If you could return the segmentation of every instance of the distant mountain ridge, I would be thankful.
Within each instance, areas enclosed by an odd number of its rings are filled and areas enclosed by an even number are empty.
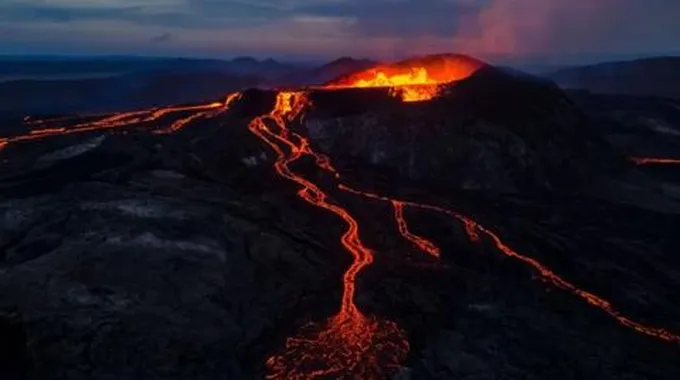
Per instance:
[[[585,89],[596,93],[613,94],[622,94],[666,97],[680,99],[680,57],[657,57],[628,61],[609,62],[593,65],[568,68],[549,73],[547,76],[563,87]]]
[[[307,85],[322,84],[341,76],[356,72],[365,70],[369,68],[377,66],[379,62],[368,59],[356,59],[349,57],[342,57],[318,67],[308,70],[302,70],[286,77],[281,78],[282,82],[288,85]]]
[[[238,57],[231,60],[105,57],[101,58],[47,59],[29,57],[24,60],[19,58],[15,59],[0,60],[0,112],[7,114],[54,114],[88,112],[104,112],[179,103],[199,102],[219,98],[227,93],[253,87],[278,87],[320,84],[338,76],[376,66],[376,62],[366,59],[341,58],[313,68],[303,65],[283,63],[270,58],[261,60],[250,57]]]
[[[169,58],[104,57],[98,58],[49,59],[37,57],[15,57],[17,58],[0,60],[0,80],[4,77],[29,77],[33,76],[46,77],[50,75],[63,76],[67,74],[93,74],[100,73],[112,75],[128,74],[133,72],[158,70],[171,71],[214,71],[234,75],[254,75],[265,78],[275,78],[301,69],[293,64],[282,63],[272,59],[259,60],[249,57],[241,57],[230,60],[204,59]]]

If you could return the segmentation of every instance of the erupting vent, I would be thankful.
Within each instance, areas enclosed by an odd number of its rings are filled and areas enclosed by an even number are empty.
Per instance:
[[[381,66],[340,78],[328,83],[326,88],[371,88],[382,87],[389,88],[392,96],[399,97],[405,102],[413,102],[430,100],[438,95],[440,90],[440,85],[461,80],[470,76],[485,64],[472,58],[459,55],[440,55],[416,59],[412,59],[391,65]]]

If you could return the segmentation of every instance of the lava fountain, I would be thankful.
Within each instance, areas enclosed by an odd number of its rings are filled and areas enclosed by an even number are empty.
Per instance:
[[[277,95],[276,104],[273,111],[266,115],[253,119],[249,126],[250,131],[271,147],[277,157],[274,167],[278,175],[301,186],[297,195],[311,205],[324,209],[340,217],[346,223],[346,229],[340,240],[343,247],[353,256],[354,260],[343,276],[343,292],[339,312],[321,324],[312,323],[302,328],[298,335],[287,339],[284,349],[267,360],[267,379],[311,379],[320,377],[378,379],[396,370],[405,358],[409,348],[403,332],[394,322],[382,320],[362,314],[354,302],[357,274],[373,262],[373,254],[360,239],[358,222],[345,208],[329,200],[327,195],[319,186],[292,171],[289,165],[304,155],[313,156],[320,167],[331,170],[327,157],[314,153],[309,146],[308,140],[290,131],[286,125],[301,115],[309,104],[306,94],[301,92],[282,92]]]
[[[392,65],[384,65],[336,79],[327,84],[325,88],[389,88],[390,95],[400,98],[405,102],[416,102],[429,100],[439,95],[441,85],[465,79],[484,66],[482,62],[467,56],[447,54],[406,60]]]

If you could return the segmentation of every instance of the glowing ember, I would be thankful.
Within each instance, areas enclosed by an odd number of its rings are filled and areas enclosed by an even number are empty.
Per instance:
[[[349,317],[339,313],[322,325],[311,324],[303,328],[298,337],[287,339],[285,353],[269,358],[266,363],[269,371],[266,379],[314,379],[318,378],[347,379],[381,379],[398,370],[400,362],[404,360],[409,349],[408,343],[403,338],[403,333],[394,322],[381,321],[358,314]]]
[[[307,140],[289,130],[286,124],[300,115],[309,104],[305,94],[298,92],[283,92],[278,94],[274,110],[268,115],[255,118],[250,124],[249,130],[273,149],[277,156],[274,168],[280,176],[301,186],[298,195],[308,203],[337,215],[346,223],[347,228],[340,240],[344,248],[355,258],[343,277],[343,293],[339,313],[321,325],[312,324],[302,329],[297,337],[288,339],[284,350],[267,361],[269,379],[304,379],[322,376],[365,378],[379,378],[398,366],[408,351],[408,344],[401,329],[394,322],[376,320],[363,315],[354,303],[356,278],[359,272],[373,262],[373,254],[360,240],[358,223],[344,208],[329,201],[326,193],[309,180],[292,172],[289,165],[304,155],[313,155],[319,165],[327,170],[334,171],[327,157],[315,154],[311,149]],[[269,124],[275,124],[276,130],[270,129]]]
[[[634,157],[630,159],[638,165],[645,165],[654,164],[661,165],[668,164],[666,165],[680,164],[680,159],[676,158],[664,158],[642,157]]]
[[[471,242],[478,242],[480,241],[480,237],[478,231],[477,223],[470,219],[465,219],[464,221],[464,225],[466,233]]]

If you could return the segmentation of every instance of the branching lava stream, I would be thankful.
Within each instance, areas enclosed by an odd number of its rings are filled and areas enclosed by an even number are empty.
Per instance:
[[[42,127],[42,125],[52,122],[70,121],[73,117],[56,118],[44,120],[25,118],[24,123],[30,126],[41,126],[41,128],[31,130],[27,134],[10,137],[0,138],[0,150],[11,143],[41,139],[49,137],[112,129],[143,123],[155,121],[170,114],[182,112],[193,112],[188,116],[177,120],[167,128],[153,132],[157,134],[167,134],[176,132],[194,120],[205,117],[210,118],[228,110],[231,104],[240,97],[239,93],[228,94],[225,102],[215,102],[191,106],[172,106],[138,111],[117,113],[94,121],[80,123],[67,127]]]
[[[496,234],[470,218],[453,211],[440,207],[412,202],[398,201],[404,205],[437,212],[450,216],[463,223],[466,232],[472,242],[481,242],[480,232],[491,240],[499,251],[532,267],[545,280],[557,287],[573,294],[584,300],[589,304],[607,313],[622,325],[631,328],[640,333],[673,343],[680,343],[680,336],[662,328],[651,327],[635,321],[623,315],[608,301],[594,294],[580,288],[561,277],[539,261],[521,254],[511,248]],[[339,189],[368,198],[388,202],[395,202],[394,199],[363,191],[356,190],[340,183]]]
[[[272,148],[276,154],[275,170],[281,177],[300,185],[299,196],[308,203],[337,215],[346,223],[347,227],[341,238],[341,244],[355,259],[343,276],[343,292],[339,313],[320,324],[310,324],[302,328],[298,336],[289,338],[282,352],[267,359],[268,379],[311,379],[320,377],[373,379],[382,378],[397,368],[408,352],[408,345],[403,332],[395,323],[363,315],[354,302],[356,277],[361,270],[373,262],[373,254],[360,240],[358,222],[344,208],[328,200],[327,194],[312,182],[292,172],[289,165],[303,155],[313,154],[306,139],[290,132],[286,124],[300,115],[308,104],[306,94],[299,92],[282,92],[277,95],[276,107],[270,114],[255,118],[249,125],[249,130]],[[325,156],[316,156],[316,162],[321,167],[328,162]],[[270,128],[271,123],[276,127],[276,132]],[[297,143],[291,136],[296,136]],[[326,170],[333,169],[327,165]]]
[[[271,147],[277,154],[275,169],[279,175],[298,184],[303,188],[297,194],[309,203],[338,215],[345,221],[348,227],[341,240],[342,244],[354,257],[355,261],[343,277],[344,290],[340,312],[321,325],[309,324],[295,337],[289,338],[282,353],[270,357],[267,361],[268,379],[311,379],[321,377],[346,378],[381,378],[397,367],[408,351],[408,344],[404,338],[404,334],[393,322],[381,321],[362,315],[353,302],[356,277],[360,270],[372,262],[372,253],[360,242],[358,223],[345,209],[328,201],[327,196],[318,186],[291,171],[288,165],[304,155],[313,156],[318,167],[333,174],[338,181],[341,176],[332,165],[328,157],[314,152],[306,138],[289,130],[286,124],[303,112],[308,103],[303,93],[279,93],[275,109],[268,115],[257,118],[250,123],[250,130]],[[391,203],[394,209],[394,215],[400,235],[430,255],[439,258],[440,250],[433,242],[410,233],[404,214],[405,207],[413,207],[445,214],[461,222],[468,237],[472,242],[481,243],[483,236],[491,240],[499,251],[528,265],[538,272],[543,279],[557,287],[573,294],[606,313],[621,324],[643,334],[669,342],[680,343],[680,337],[662,328],[650,327],[624,316],[608,301],[569,282],[535,259],[523,255],[512,249],[495,233],[468,217],[440,207],[399,200],[351,188],[339,182],[338,187],[342,190],[367,198]],[[273,132],[267,124],[274,123],[278,130]]]
[[[440,255],[440,249],[435,244],[428,240],[413,234],[409,231],[407,222],[404,217],[404,203],[396,200],[391,200],[394,210],[394,216],[397,223],[399,232],[403,237],[411,242],[420,249],[438,259]]]

